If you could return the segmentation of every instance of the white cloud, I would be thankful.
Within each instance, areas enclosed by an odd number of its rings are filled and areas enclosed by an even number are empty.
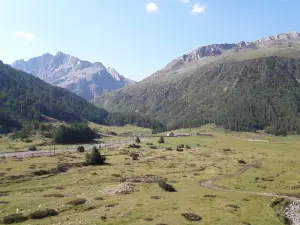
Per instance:
[[[196,4],[193,6],[192,13],[196,14],[197,13],[205,13],[205,12],[207,8],[207,6],[206,5],[202,5]]]
[[[34,37],[33,33],[27,32],[16,32],[16,36],[22,37],[23,38],[29,42],[31,42],[32,41]]]
[[[152,13],[158,11],[158,5],[152,2],[151,2],[147,4],[146,3],[146,8],[147,12]]]
[[[186,3],[190,3],[190,0],[181,0],[181,2]]]

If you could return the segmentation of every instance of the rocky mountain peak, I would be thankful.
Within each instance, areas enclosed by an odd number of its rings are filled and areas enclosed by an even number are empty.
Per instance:
[[[100,62],[91,63],[91,62],[83,60],[65,53],[58,51],[54,56],[48,53],[42,55],[28,60],[29,61],[22,60],[18,60],[11,65],[16,68],[32,74],[51,84],[59,86],[75,93],[88,100],[91,100],[98,95],[117,89],[132,83],[132,81],[120,75],[117,71],[112,68],[108,69]]]
[[[261,39],[259,39],[256,41],[254,42],[264,42],[271,41],[286,40],[290,40],[300,38],[300,33],[299,33],[295,31],[290,31],[292,32],[285,33],[281,33],[273,36],[265,37]]]

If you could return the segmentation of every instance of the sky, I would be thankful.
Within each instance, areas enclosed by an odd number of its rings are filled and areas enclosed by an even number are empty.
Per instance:
[[[57,50],[91,62],[100,61],[106,66],[111,66],[128,78],[139,81],[165,66],[171,60],[200,46],[217,43],[230,43],[242,41],[252,41],[263,37],[291,31],[300,31],[300,0],[184,0],[0,0],[1,9],[0,18],[0,60],[9,64],[18,59],[27,59],[47,53],[56,54]]]

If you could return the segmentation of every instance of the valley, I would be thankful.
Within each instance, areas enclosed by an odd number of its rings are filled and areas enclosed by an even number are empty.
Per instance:
[[[0,224],[30,224],[85,225],[104,224],[137,225],[141,224],[162,225],[202,224],[207,225],[300,225],[300,157],[299,153],[300,125],[300,33],[292,31],[249,41],[205,45],[197,48],[172,60],[163,68],[138,82],[125,77],[111,67],[107,67],[100,62],[90,62],[59,51],[55,54],[40,54],[32,48],[29,52],[40,56],[14,61],[11,65],[0,62]],[[118,59],[128,43],[123,46],[101,46],[105,54],[93,52],[101,41],[89,48],[82,47],[79,52],[92,58],[101,55],[118,62],[130,71],[142,74],[147,67],[160,60],[157,51],[153,56],[144,52],[145,42],[139,52],[132,55],[133,48],[127,49],[128,53],[124,59]],[[148,13],[159,11],[154,2],[146,5]],[[29,44],[35,36],[17,32],[16,36],[23,36]],[[192,14],[201,13],[206,7],[195,4]],[[119,43],[133,39],[127,37],[121,38],[117,35]],[[178,2],[188,4],[188,0]],[[158,42],[156,48],[162,47]],[[149,61],[143,62],[143,57]]]
[[[213,134],[210,136],[197,136],[175,137],[164,137],[164,143],[157,143],[160,134],[149,136],[145,139],[141,137],[140,149],[132,148],[126,142],[106,151],[101,147],[100,152],[106,156],[108,165],[72,167],[67,172],[39,175],[36,171],[49,171],[59,164],[67,163],[76,164],[84,161],[85,153],[73,152],[59,152],[48,157],[10,158],[1,158],[0,170],[1,200],[0,206],[2,219],[9,214],[20,213],[26,216],[37,210],[54,209],[59,215],[38,219],[29,219],[23,224],[175,224],[192,224],[182,214],[187,213],[192,213],[201,217],[200,224],[283,224],[289,216],[289,204],[299,197],[299,176],[298,136],[276,137],[264,134],[241,132],[229,132],[211,125],[202,127],[184,130],[174,132],[200,132]],[[167,192],[160,188],[155,181],[151,181],[152,177],[164,179],[175,188],[177,192]],[[139,156],[138,160],[133,160],[130,156],[132,152],[138,152]],[[84,199],[83,203],[74,204],[68,203],[77,199]],[[134,181],[142,178],[146,181]]]

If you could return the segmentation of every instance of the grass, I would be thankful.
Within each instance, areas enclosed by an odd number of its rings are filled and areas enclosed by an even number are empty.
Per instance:
[[[125,133],[139,134],[146,135],[151,135],[152,133],[151,129],[140,127],[135,126],[131,125],[119,126],[106,126],[93,123],[90,122],[89,125],[90,127],[98,130],[99,131],[103,133],[111,132],[115,132],[119,135],[121,135]]]
[[[57,162],[83,162],[84,154],[75,153],[67,154],[61,154],[51,157],[26,158],[21,161],[17,161],[13,159],[1,159],[0,166],[0,173],[5,173],[0,179],[0,185],[1,193],[7,193],[0,199],[9,203],[0,205],[3,216],[16,213],[16,209],[25,215],[38,210],[53,209],[60,213],[56,216],[37,220],[29,220],[25,224],[66,224],[70,223],[83,224],[103,224],[104,219],[108,225],[118,224],[122,225],[155,224],[161,223],[175,225],[192,224],[181,215],[189,212],[202,217],[201,224],[206,225],[214,224],[219,225],[243,224],[243,222],[258,225],[278,225],[282,224],[271,204],[275,198],[212,190],[200,187],[200,180],[233,173],[243,166],[238,163],[238,159],[243,159],[248,163],[258,160],[262,161],[261,168],[251,168],[245,173],[238,177],[217,181],[220,185],[235,189],[263,192],[300,194],[300,189],[291,188],[299,186],[300,174],[298,174],[300,157],[298,150],[300,136],[275,137],[262,134],[227,132],[212,127],[202,127],[194,130],[205,130],[213,134],[213,137],[200,136],[196,137],[165,137],[165,144],[156,144],[159,149],[151,149],[143,141],[140,149],[128,149],[128,153],[137,150],[140,154],[139,160],[133,161],[128,154],[120,154],[120,150],[111,150],[107,158],[109,165],[97,167],[72,168],[66,172],[53,176],[33,177],[26,180],[11,180],[7,183],[9,176],[27,174],[35,170],[55,168]],[[155,183],[136,183],[136,192],[124,195],[103,195],[101,191],[111,185],[120,184],[120,178],[145,176],[152,175],[163,177],[175,188],[177,192],[171,193],[164,191]],[[176,152],[176,146],[181,144],[190,145],[192,149],[186,149],[182,152]],[[85,204],[74,206],[67,203],[78,199],[86,199]],[[157,143],[157,137],[149,138],[148,142]],[[259,140],[268,140],[269,142],[252,141],[252,139]],[[165,147],[172,147],[173,151],[166,151]],[[36,169],[29,169],[31,165],[36,165]],[[146,222],[147,217],[154,220]],[[232,149],[226,152],[222,149]],[[12,167],[10,171],[5,170]]]

